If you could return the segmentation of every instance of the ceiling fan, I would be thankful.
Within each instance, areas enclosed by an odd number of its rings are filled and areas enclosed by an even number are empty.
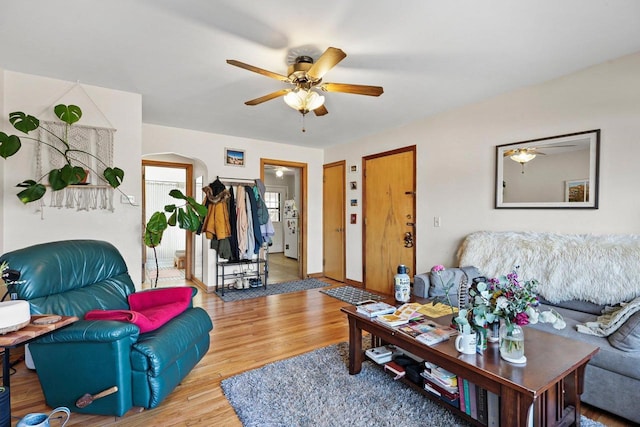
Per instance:
[[[300,112],[304,116],[311,110],[318,116],[323,116],[329,112],[324,105],[324,96],[319,95],[318,90],[329,92],[337,92],[373,96],[380,96],[383,92],[383,87],[375,86],[322,82],[324,75],[347,56],[342,50],[334,47],[329,47],[315,62],[312,57],[305,55],[298,56],[288,69],[287,75],[276,73],[235,60],[226,60],[227,63],[283,82],[292,85],[292,88],[283,89],[245,102],[246,105],[257,105],[270,100],[282,97],[289,106]]]
[[[522,172],[524,175],[524,164],[532,160],[538,155],[546,155],[546,153],[540,152],[537,147],[524,147],[522,148],[518,148],[507,150],[503,153],[503,157],[508,157],[512,160],[516,161],[522,165]],[[550,148],[571,147],[575,145],[558,145],[546,147],[547,149]]]

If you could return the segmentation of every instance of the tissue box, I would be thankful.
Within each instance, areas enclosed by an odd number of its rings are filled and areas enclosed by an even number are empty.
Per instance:
[[[28,301],[20,300],[11,300],[13,301],[0,302],[0,334],[4,334],[18,330],[30,323],[31,316],[30,311],[30,305]]]

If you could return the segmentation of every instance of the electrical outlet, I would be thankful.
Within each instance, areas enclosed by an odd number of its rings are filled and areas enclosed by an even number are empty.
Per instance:
[[[131,195],[126,195],[122,194],[121,197],[121,203],[123,204],[127,204],[134,205],[135,203],[135,196]]]
[[[437,216],[435,217],[434,218],[434,227],[440,227],[441,225],[441,217]]]

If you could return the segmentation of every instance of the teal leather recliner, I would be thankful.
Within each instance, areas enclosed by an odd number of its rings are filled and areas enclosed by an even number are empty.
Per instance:
[[[154,408],[164,400],[208,351],[210,343],[209,331],[213,328],[209,315],[201,308],[190,307],[158,329],[142,334],[135,324],[105,320],[81,320],[32,342],[30,349],[47,404],[52,407],[65,406],[76,412],[120,416],[133,407]],[[110,243],[93,240],[70,240],[35,245],[4,254],[0,259],[9,263],[11,269],[20,271],[22,284],[10,285],[10,291],[18,293],[18,298],[30,301],[32,314],[58,314],[83,318],[85,313],[94,309],[128,309],[127,296],[136,291],[124,260],[118,250]],[[84,393],[95,394],[115,386],[119,387],[117,392],[94,401],[83,409],[74,404]]]

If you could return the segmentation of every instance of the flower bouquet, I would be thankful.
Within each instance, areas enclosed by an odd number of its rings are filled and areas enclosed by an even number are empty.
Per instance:
[[[466,308],[460,311],[455,322],[462,327],[473,328],[480,331],[484,330],[486,335],[486,328],[502,319],[503,323],[500,329],[500,348],[501,354],[506,360],[519,361],[524,360],[524,334],[521,327],[530,324],[534,324],[540,321],[546,323],[552,323],[555,329],[563,329],[566,325],[561,315],[554,310],[547,311],[540,313],[537,309],[539,302],[536,290],[539,282],[535,279],[524,281],[519,278],[516,267],[511,273],[472,285],[469,290],[469,302]]]

